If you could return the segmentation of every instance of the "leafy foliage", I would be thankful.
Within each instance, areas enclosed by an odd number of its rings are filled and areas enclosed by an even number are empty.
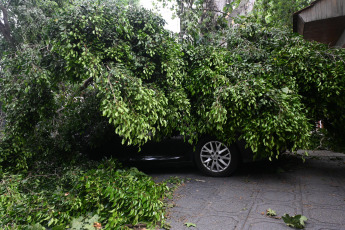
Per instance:
[[[164,184],[157,184],[149,177],[135,168],[123,169],[115,160],[106,160],[100,163],[94,162],[87,162],[75,164],[66,164],[60,167],[58,162],[54,164],[50,161],[38,162],[34,170],[24,174],[11,175],[6,173],[1,175],[0,191],[0,229],[24,229],[28,226],[39,225],[47,227],[68,227],[72,229],[80,229],[76,226],[93,226],[96,222],[108,229],[117,229],[126,224],[136,224],[140,222],[145,222],[155,224],[159,222],[164,223],[164,208],[162,200],[168,191],[168,187]]]
[[[5,115],[2,110],[1,107],[3,106],[0,106],[0,141],[2,138],[3,133],[2,131],[5,125]]]
[[[303,229],[305,226],[305,221],[307,221],[307,219],[306,217],[301,215],[289,216],[289,214],[285,214],[282,218],[287,225],[287,226],[299,229]]]
[[[241,1],[241,0],[218,1],[210,0],[176,0],[178,1],[170,0],[156,0],[162,3],[163,7],[171,6],[170,7],[174,14],[174,17],[178,17],[180,21],[180,34],[179,32],[180,43],[185,44],[191,44],[195,45],[206,44],[210,45],[211,43],[217,45],[222,42],[223,31],[226,30],[230,22],[228,21],[233,18],[232,12],[236,11]]]
[[[343,126],[344,117],[341,111],[344,106],[344,95],[340,92],[343,92],[345,84],[343,77],[344,65],[344,50],[340,49],[330,49],[324,45],[312,42],[308,42],[297,36],[279,29],[269,28],[248,22],[241,25],[239,30],[234,30],[230,34],[228,46],[235,54],[238,49],[242,63],[234,61],[237,76],[252,74],[256,76],[261,76],[275,88],[280,88],[283,92],[280,96],[296,94],[295,99],[291,100],[292,106],[297,106],[298,102],[306,110],[301,110],[313,126],[314,121],[323,120],[329,136],[339,143],[344,134],[338,129]],[[301,120],[290,123],[289,128],[293,128]],[[293,119],[299,119],[300,114],[295,114]],[[309,129],[306,125],[304,129]]]
[[[188,222],[184,224],[185,226],[189,228],[192,227],[196,227],[196,224]]]
[[[213,31],[207,39],[199,43],[192,32],[189,37],[177,37],[163,28],[164,20],[150,11],[134,7],[125,8],[113,1],[79,1],[53,12],[43,23],[42,36],[30,45],[24,42],[17,46],[15,53],[8,54],[2,61],[1,95],[7,122],[4,137],[0,146],[2,166],[18,169],[27,168],[35,159],[53,154],[68,157],[76,153],[95,150],[107,140],[112,140],[116,133],[125,143],[139,146],[152,139],[158,140],[165,136],[180,134],[193,143],[205,135],[212,135],[229,144],[242,138],[258,158],[277,158],[283,149],[307,148],[310,132],[316,120],[324,120],[329,133],[340,140],[344,135],[344,115],[340,112],[344,107],[344,51],[308,42],[284,30],[267,27],[248,21],[236,21],[237,27],[227,27],[219,33]],[[206,33],[197,32],[204,38]],[[187,41],[179,43],[178,39]]]
[[[53,15],[56,9],[62,8],[67,5],[67,1],[55,0],[47,0],[43,1],[29,0],[21,1],[17,0],[11,1],[7,0],[3,0],[0,4],[2,12],[1,17],[2,21],[5,23],[4,27],[7,27],[7,31],[2,29],[0,35],[3,39],[0,40],[0,45],[1,49],[0,54],[1,58],[5,53],[10,53],[17,49],[17,46],[21,44],[36,44],[39,42],[44,40],[45,28],[46,23]],[[7,20],[5,20],[5,15],[7,16]]]
[[[344,140],[345,104],[344,51],[308,42],[284,30],[263,26],[249,21],[238,21],[236,27],[228,27],[224,21],[211,27],[201,25],[185,30],[186,36],[177,36],[163,29],[164,20],[150,11],[134,7],[124,7],[115,1],[13,1],[8,5],[13,41],[2,39],[3,52],[0,67],[0,98],[5,113],[6,125],[0,144],[1,199],[0,212],[1,228],[24,228],[28,225],[35,229],[48,226],[57,229],[61,227],[88,226],[97,222],[106,227],[121,226],[128,223],[153,222],[163,221],[163,207],[162,200],[167,189],[165,184],[157,185],[145,175],[134,169],[122,170],[112,159],[99,165],[90,161],[87,166],[70,165],[63,168],[56,165],[42,168],[54,161],[54,155],[59,159],[72,160],[76,154],[97,151],[105,143],[119,137],[128,144],[141,145],[152,139],[157,139],[174,134],[184,135],[192,144],[205,135],[212,135],[229,144],[243,138],[257,157],[268,158],[278,157],[282,149],[289,148],[293,150],[307,147],[311,130],[316,120],[323,120],[329,136],[338,140]],[[27,170],[13,175],[3,171]],[[199,20],[196,14],[190,14],[194,21]],[[204,14],[204,23],[211,23]],[[212,28],[209,34],[206,28]]]
[[[277,215],[276,212],[277,211],[275,211],[270,208],[266,210],[266,215],[268,216],[272,216],[270,217],[275,216]]]
[[[291,30],[293,23],[293,14],[298,11],[309,5],[313,0],[256,0],[255,3],[253,14],[257,21],[264,24],[275,27],[282,27]]]
[[[180,129],[179,122],[188,111],[189,104],[179,83],[183,75],[183,64],[179,46],[168,32],[163,29],[164,20],[146,10],[134,8],[123,9],[119,5],[109,2],[105,5],[84,1],[79,6],[64,9],[53,19],[47,22],[48,39],[45,44],[32,46],[26,45],[18,49],[15,56],[8,56],[1,65],[5,67],[3,71],[2,85],[5,89],[1,92],[5,107],[8,134],[4,141],[1,159],[18,168],[25,167],[26,158],[30,158],[33,154],[48,154],[52,152],[67,153],[78,151],[90,134],[87,130],[103,130],[96,127],[110,127],[104,123],[105,119],[101,117],[102,112],[115,127],[114,131],[130,143],[142,144],[153,136],[158,137],[157,130],[167,135],[175,129]],[[88,145],[100,145],[96,141]],[[103,134],[95,132],[99,136]]]

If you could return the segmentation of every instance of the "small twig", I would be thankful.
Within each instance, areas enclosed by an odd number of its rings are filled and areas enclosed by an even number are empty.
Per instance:
[[[93,81],[93,77],[89,77],[88,79],[84,81],[83,85],[79,88],[79,92],[80,92],[86,89]]]
[[[116,101],[115,93],[112,85],[110,81],[110,75],[111,75],[109,72],[108,77],[108,84],[109,84],[114,97],[114,101]],[[109,71],[111,71],[110,67],[107,65],[106,66]]]
[[[52,176],[61,177],[56,173],[52,174],[40,175],[31,175],[33,176],[30,175],[25,178],[25,179],[29,179],[37,177],[51,177]]]
[[[222,47],[226,42],[227,44],[227,41],[223,41],[225,42],[220,43],[218,46]]]

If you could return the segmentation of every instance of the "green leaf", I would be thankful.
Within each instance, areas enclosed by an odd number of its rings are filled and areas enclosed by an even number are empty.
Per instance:
[[[304,216],[300,215],[290,216],[287,214],[285,214],[282,218],[283,220],[287,225],[288,226],[299,229],[303,229],[305,226],[305,221],[307,221],[307,218]]]
[[[183,224],[186,226],[189,227],[196,227],[196,224],[188,222]]]
[[[290,89],[286,87],[281,89],[283,93],[284,92],[286,94],[290,93],[292,91],[288,90]]]
[[[277,212],[269,208],[270,209],[266,210],[266,215],[269,216],[276,216],[277,214],[275,213]]]

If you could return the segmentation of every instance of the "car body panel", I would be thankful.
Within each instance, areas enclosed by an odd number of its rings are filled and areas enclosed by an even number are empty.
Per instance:
[[[194,146],[190,144],[185,140],[183,136],[173,136],[173,137],[165,139],[159,142],[152,141],[142,146],[140,150],[135,147],[131,147],[131,151],[126,151],[125,155],[121,154],[121,159],[127,161],[194,161],[193,153],[195,152]],[[235,144],[240,153],[239,157],[241,162],[245,163],[253,161],[253,153],[250,148],[246,148],[245,145],[246,145],[244,140],[238,140]]]

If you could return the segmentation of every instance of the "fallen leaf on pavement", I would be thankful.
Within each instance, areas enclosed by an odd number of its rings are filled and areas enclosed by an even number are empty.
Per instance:
[[[196,224],[187,222],[188,223],[183,224],[186,225],[188,227],[196,227]]]

